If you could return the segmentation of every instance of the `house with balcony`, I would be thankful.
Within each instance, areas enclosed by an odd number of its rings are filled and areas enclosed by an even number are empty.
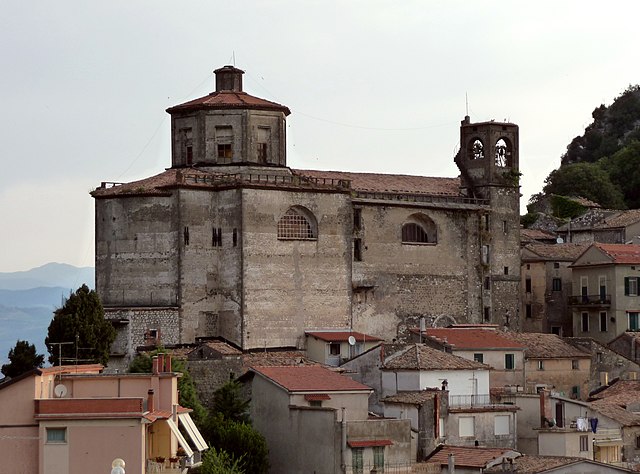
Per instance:
[[[374,336],[354,331],[336,330],[315,330],[313,331],[305,331],[307,356],[311,359],[327,365],[336,367],[348,360],[374,347],[382,342],[382,339]]]
[[[180,468],[198,461],[201,452],[207,449],[207,445],[189,415],[189,410],[179,407],[177,382],[180,374],[172,372],[170,359],[154,359],[154,371],[150,374],[105,374],[101,365],[60,366],[33,370],[0,385],[0,457],[4,460],[3,473],[12,474],[26,473],[51,474],[85,474],[89,472],[108,472],[114,459],[121,458],[126,462],[127,472],[150,473],[163,469],[165,474],[183,472]]]
[[[535,393],[540,390],[546,388],[569,398],[580,399],[586,399],[590,385],[591,365],[591,354],[585,350],[567,343],[560,337],[554,334],[506,332],[502,335],[522,344],[525,348],[524,354],[525,392],[530,393]]]
[[[590,337],[606,344],[624,332],[640,330],[640,245],[611,244],[593,243],[572,264],[574,294],[571,299],[574,336]]]
[[[338,472],[361,474],[375,468],[380,472],[393,468],[395,473],[409,472],[414,461],[412,454],[410,421],[406,419],[392,419],[368,416],[368,398],[372,392],[371,388],[325,367],[317,366],[290,366],[252,367],[242,380],[251,385],[252,400],[251,407],[251,416],[254,427],[263,434],[267,441],[271,471],[285,474],[307,472],[332,474]]]
[[[489,374],[491,388],[504,387],[512,387],[515,391],[519,387],[524,387],[525,382],[524,369],[524,346],[520,343],[504,336],[496,325],[453,325],[446,328],[427,328],[422,333],[422,340],[425,345],[447,352],[465,359],[483,363],[491,367]]]
[[[569,303],[572,292],[572,271],[570,266],[581,253],[587,248],[588,244],[560,243],[549,244],[541,243],[529,243],[521,249],[521,294],[520,325],[521,331],[530,332],[550,333],[565,337],[573,334],[572,313]]]

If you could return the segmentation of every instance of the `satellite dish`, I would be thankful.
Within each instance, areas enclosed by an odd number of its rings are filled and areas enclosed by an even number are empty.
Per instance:
[[[354,336],[350,336],[349,335],[348,340],[349,345],[354,346],[356,343],[356,338]]]
[[[54,393],[57,398],[62,398],[66,396],[67,392],[67,388],[66,386],[62,384],[57,384],[54,389]]]
[[[558,237],[557,236],[556,243],[560,244],[564,243],[564,241],[562,237]]]

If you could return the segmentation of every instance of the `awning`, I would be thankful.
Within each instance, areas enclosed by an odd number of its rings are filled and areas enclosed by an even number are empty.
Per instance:
[[[188,413],[182,413],[178,415],[179,421],[195,445],[197,450],[201,452],[209,448],[195,424]]]
[[[171,418],[165,420],[169,426],[174,435],[177,437],[179,445],[183,448],[186,454],[190,457],[193,455],[193,451],[185,439],[176,425]]]
[[[320,393],[322,394],[305,394],[303,398],[307,401],[317,401],[330,400],[331,398],[328,394],[324,393]]]
[[[616,439],[594,439],[594,445],[597,446],[607,447],[608,446],[623,446],[624,444],[623,440],[620,438]]]

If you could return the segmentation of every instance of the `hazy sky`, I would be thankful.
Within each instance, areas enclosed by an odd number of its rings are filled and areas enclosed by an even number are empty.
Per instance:
[[[1,271],[25,270],[54,260],[81,266],[93,266],[93,201],[88,193],[103,181],[128,181],[155,174],[170,166],[170,120],[165,108],[213,91],[213,69],[232,63],[245,71],[244,91],[288,106],[288,163],[291,167],[444,176],[458,176],[453,157],[458,145],[459,124],[466,112],[465,94],[472,121],[507,120],[519,124],[523,208],[531,194],[540,191],[549,172],[558,166],[568,143],[590,123],[592,110],[601,103],[609,104],[630,84],[640,83],[640,66],[637,37],[640,1],[377,1],[288,0],[240,1],[55,1],[3,1],[0,17],[0,137],[3,171],[0,175]]]

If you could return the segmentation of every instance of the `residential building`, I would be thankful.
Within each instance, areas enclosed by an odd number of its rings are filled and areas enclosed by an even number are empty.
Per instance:
[[[321,363],[331,366],[338,366],[344,362],[364,352],[381,343],[382,339],[374,336],[352,331],[331,330],[323,331],[305,331],[306,337],[306,352],[308,357]]]
[[[552,244],[536,243],[530,243],[523,247],[521,253],[521,288],[520,329],[525,332],[533,332],[550,333],[565,337],[573,334],[572,312],[569,302],[572,295],[572,272],[570,265],[586,248],[589,244],[557,243]]]
[[[163,357],[154,359],[154,371],[150,374],[103,374],[101,365],[60,366],[33,370],[0,385],[0,456],[4,461],[2,472],[9,474],[35,473],[42,474],[84,474],[88,472],[108,472],[114,459],[119,458],[125,461],[128,473],[149,473],[161,468],[168,474],[182,472],[179,468],[178,447],[182,448],[191,463],[207,446],[186,410],[178,405],[177,381],[180,374],[171,372],[170,360]],[[180,424],[191,439],[187,441],[179,429]]]
[[[640,332],[632,331],[625,331],[608,343],[608,347],[632,361],[636,363],[640,363]],[[632,375],[635,371],[631,371]]]
[[[640,244],[640,209],[626,210],[614,210],[590,209],[589,211],[557,229],[558,234],[567,242],[582,242],[591,243],[595,242],[611,244]]]
[[[589,337],[606,344],[625,331],[640,330],[640,245],[610,244],[594,243],[579,256],[571,266],[573,274],[573,293],[572,300],[574,336]]]
[[[520,343],[525,346],[525,392],[534,393],[544,387],[564,396],[579,399],[586,399],[590,383],[591,363],[591,354],[566,342],[556,334],[504,332],[504,335]]]
[[[125,368],[138,347],[152,340],[164,345],[192,343],[199,337],[221,337],[244,351],[274,348],[304,349],[306,330],[316,328],[355,331],[388,340],[407,338],[406,330],[425,318],[429,326],[463,322],[492,323],[516,329],[520,279],[519,184],[519,132],[517,124],[488,121],[473,124],[468,116],[460,124],[460,150],[454,158],[460,177],[442,178],[357,172],[298,170],[289,168],[286,155],[286,118],[291,112],[286,106],[247,94],[242,87],[243,71],[230,65],[216,70],[216,90],[208,95],[170,108],[172,153],[170,168],[155,176],[129,183],[104,182],[93,193],[96,210],[96,287],[108,316],[119,330],[109,368]]]
[[[629,469],[578,457],[553,456],[523,455],[500,465],[493,466],[483,471],[485,474],[511,473],[526,474],[585,474],[589,473],[608,474],[630,473],[635,471]]]
[[[504,336],[502,331],[497,330],[497,326],[482,325],[478,326],[469,325],[463,327],[453,326],[446,328],[427,328],[423,333],[423,342],[432,347],[449,352],[460,357],[489,365],[491,369],[489,373],[491,388],[510,386],[516,389],[525,385],[524,364],[524,346],[520,343]]]
[[[291,473],[311,472],[332,474],[336,472],[344,472],[340,466],[345,466],[346,472],[354,474],[368,472],[374,467],[381,471],[392,467],[397,472],[409,472],[412,465],[410,420],[371,418],[368,414],[368,398],[371,392],[371,388],[321,366],[290,366],[286,367],[252,367],[249,374],[243,378],[252,386],[251,416],[253,425],[266,439],[269,449],[269,459],[272,472]]]

